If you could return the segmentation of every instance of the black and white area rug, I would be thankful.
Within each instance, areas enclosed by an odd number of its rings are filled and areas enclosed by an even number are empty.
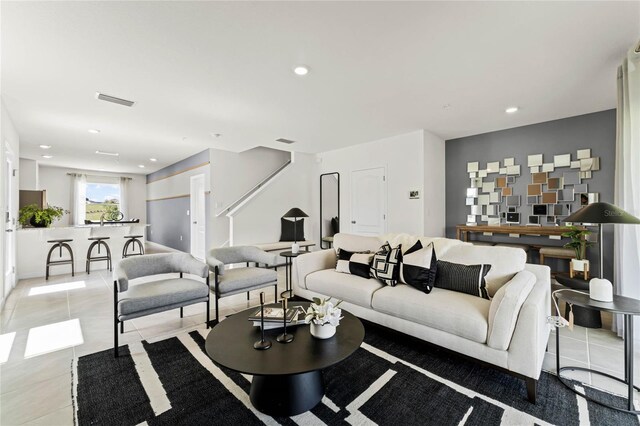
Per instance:
[[[587,401],[568,390],[554,375],[543,372],[538,385],[538,401],[535,406],[527,401],[524,382],[491,368],[483,366],[403,335],[365,322],[366,336],[362,347],[348,359],[324,372],[327,391],[321,403],[309,412],[290,418],[275,418],[264,415],[253,408],[248,397],[251,377],[236,373],[214,364],[206,354],[204,345],[208,330],[200,330],[152,343],[144,342],[121,347],[121,357],[115,359],[111,350],[80,357],[74,365],[73,386],[76,424],[133,425],[143,424],[154,425],[320,425],[324,424],[381,425],[611,425],[640,424],[637,416],[618,412]],[[611,403],[622,403],[621,398],[579,383],[575,384]]]

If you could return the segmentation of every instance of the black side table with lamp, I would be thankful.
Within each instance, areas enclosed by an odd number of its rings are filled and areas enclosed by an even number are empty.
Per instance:
[[[292,283],[292,271],[293,259],[303,254],[309,253],[308,251],[304,251],[296,253],[294,253],[291,251],[280,252],[279,256],[285,257],[285,286],[286,290],[280,294],[282,298],[293,298]]]

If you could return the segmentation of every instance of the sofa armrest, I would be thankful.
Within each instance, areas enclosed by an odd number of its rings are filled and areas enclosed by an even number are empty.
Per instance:
[[[536,281],[529,295],[521,308],[508,352],[508,369],[534,379],[538,379],[541,371],[550,332],[550,327],[547,320],[551,313],[550,267],[542,265],[526,264],[525,269],[536,275]]]
[[[326,269],[332,269],[336,267],[337,259],[336,253],[334,249],[327,249],[298,256],[293,263],[292,279],[294,288],[299,287],[306,289],[306,276],[314,272]]]

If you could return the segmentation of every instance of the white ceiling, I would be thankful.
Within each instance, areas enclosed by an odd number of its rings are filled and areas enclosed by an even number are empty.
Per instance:
[[[624,54],[640,37],[640,2],[342,2],[104,2],[1,2],[2,97],[21,137],[21,157],[40,159],[44,164],[139,173],[138,164],[146,164],[145,173],[210,147],[240,151],[259,145],[286,148],[273,140],[282,137],[299,141],[290,148],[306,152],[320,152],[425,128],[447,139],[615,108],[615,72]],[[138,102],[132,109],[103,102],[94,98],[96,90]],[[292,66],[306,63],[312,70],[305,78],[292,74]],[[51,144],[53,159],[43,161],[38,144]],[[119,162],[94,154],[96,149],[121,153]],[[508,105],[518,105],[522,110],[510,116],[503,112]],[[87,133],[90,127],[102,130],[98,136]],[[149,163],[148,157],[158,157],[158,164]]]

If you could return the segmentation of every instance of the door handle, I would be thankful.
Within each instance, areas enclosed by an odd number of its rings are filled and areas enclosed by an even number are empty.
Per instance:
[[[5,232],[13,232],[13,229],[6,229]]]
[[[193,224],[197,224],[197,221],[194,221]]]
[[[353,224],[356,224],[356,221],[354,220],[350,222]]]

